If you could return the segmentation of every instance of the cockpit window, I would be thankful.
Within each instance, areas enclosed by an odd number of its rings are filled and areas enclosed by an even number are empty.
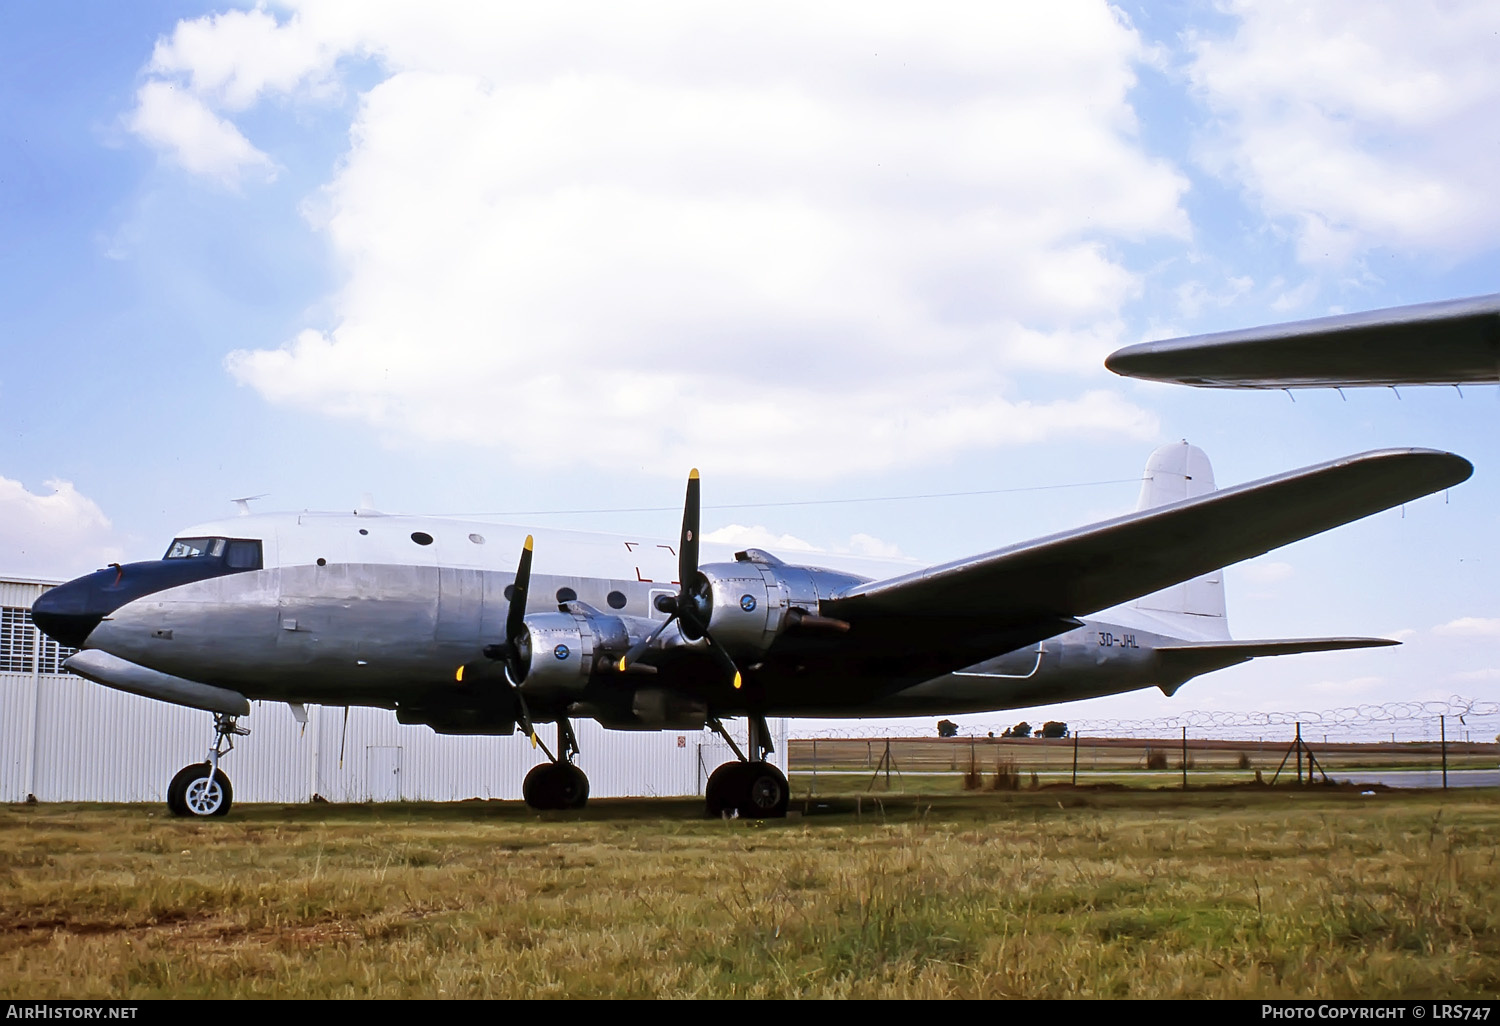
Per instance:
[[[163,558],[168,559],[178,559],[199,557],[210,555],[209,548],[212,543],[217,542],[221,547],[222,552],[223,539],[195,538],[180,538],[174,540]]]
[[[163,557],[167,560],[188,559],[206,559],[223,560],[225,565],[233,569],[246,570],[261,569],[263,565],[262,546],[260,540],[248,540],[217,538],[176,538]]]
[[[257,570],[262,568],[262,548],[260,540],[228,540],[226,563],[230,568],[241,569],[253,569]]]

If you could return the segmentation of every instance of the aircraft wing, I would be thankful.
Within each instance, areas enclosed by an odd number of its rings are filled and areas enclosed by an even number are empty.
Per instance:
[[[1500,383],[1500,294],[1495,294],[1138,344],[1118,350],[1105,360],[1108,369],[1125,376],[1208,387],[1255,388],[1421,384]]]
[[[1029,624],[1061,623],[1138,597],[1464,481],[1473,473],[1471,463],[1455,454],[1425,449],[1391,449],[1364,453],[1298,470],[882,581],[859,584],[820,603],[822,613],[850,622],[868,637],[870,624],[889,624],[893,632],[914,618],[936,624],[984,625],[991,633]]]

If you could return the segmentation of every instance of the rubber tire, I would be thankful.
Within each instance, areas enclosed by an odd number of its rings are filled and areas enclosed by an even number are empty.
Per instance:
[[[777,766],[763,762],[745,764],[744,776],[739,780],[741,799],[739,809],[741,817],[751,819],[777,819],[786,817],[790,797],[789,784]]]
[[[215,805],[204,805],[200,797],[196,806],[189,798],[189,791],[195,783],[206,783],[210,767],[207,762],[186,766],[173,778],[168,790],[168,808],[174,815],[191,818],[221,817],[227,815],[233,803],[233,791],[228,777],[220,770],[214,770],[213,782],[218,785],[221,800]]]
[[[556,764],[553,768],[553,781],[552,786],[558,803],[555,807],[562,809],[580,809],[586,805],[590,790],[588,778],[582,770],[571,764]]]
[[[743,801],[745,794],[746,763],[736,761],[722,764],[712,772],[705,786],[706,815],[710,818],[721,818],[726,812],[738,810]]]
[[[523,782],[523,797],[530,808],[544,811],[582,808],[586,804],[590,791],[588,777],[578,767],[565,763],[543,763],[531,768]]]
[[[550,810],[559,807],[554,804],[555,798],[551,784],[551,763],[543,763],[535,766],[529,771],[523,781],[523,799],[529,807],[541,811]]]

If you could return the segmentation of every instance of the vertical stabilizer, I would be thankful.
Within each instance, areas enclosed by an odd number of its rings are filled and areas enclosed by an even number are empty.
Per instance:
[[[1204,451],[1183,441],[1160,447],[1151,454],[1146,465],[1137,510],[1145,510],[1212,493],[1215,489],[1211,464]],[[1135,608],[1181,624],[1187,630],[1214,637],[1229,638],[1221,569],[1142,597],[1133,604]]]

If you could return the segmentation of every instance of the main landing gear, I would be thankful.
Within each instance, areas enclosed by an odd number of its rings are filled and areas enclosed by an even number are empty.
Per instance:
[[[219,759],[233,748],[233,737],[249,735],[249,728],[238,727],[235,716],[215,713],[215,738],[205,762],[185,767],[174,776],[168,788],[167,803],[170,811],[176,816],[206,817],[227,815],[232,803],[232,788],[228,777],[218,769]]]
[[[571,760],[580,750],[568,719],[560,716],[557,721],[558,737],[557,741],[558,755],[554,757],[541,742],[537,741],[551,761],[536,765],[523,780],[523,798],[529,807],[540,810],[580,809],[586,804],[589,794],[589,779]]]
[[[719,817],[734,813],[744,818],[764,819],[785,817],[790,795],[787,779],[776,766],[766,761],[765,757],[773,751],[769,729],[763,716],[751,715],[748,719],[748,746],[753,757],[748,758],[738,747],[717,718],[709,718],[708,725],[728,743],[740,761],[722,764],[710,776],[705,787],[706,811],[710,817]]]

